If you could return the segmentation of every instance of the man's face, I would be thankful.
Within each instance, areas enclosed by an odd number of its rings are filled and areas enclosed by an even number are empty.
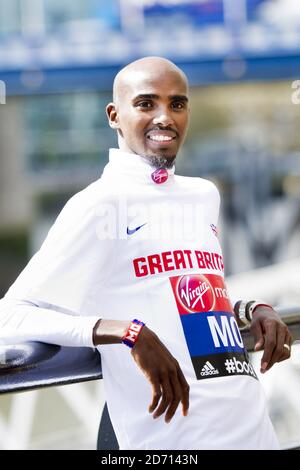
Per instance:
[[[115,99],[115,103],[108,105],[107,110],[111,126],[118,131],[120,149],[124,151],[137,154],[146,157],[162,157],[168,160],[174,160],[186,134],[188,124],[189,112],[187,92],[187,85],[181,74],[173,70],[152,71],[148,69],[129,73],[119,86]]]

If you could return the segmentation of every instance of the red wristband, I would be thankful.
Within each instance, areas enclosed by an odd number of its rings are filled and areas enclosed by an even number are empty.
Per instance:
[[[130,324],[123,337],[122,338],[122,342],[129,347],[132,349],[135,344],[143,327],[146,325],[142,322],[136,319],[134,319]]]

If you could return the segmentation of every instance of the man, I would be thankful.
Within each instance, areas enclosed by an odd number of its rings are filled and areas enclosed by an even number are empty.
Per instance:
[[[119,148],[110,150],[110,160],[100,179],[72,198],[60,214],[43,245],[5,296],[0,309],[0,323],[2,342],[33,340],[72,346],[97,346],[101,354],[107,402],[120,449],[276,449],[278,444],[266,410],[264,394],[243,345],[224,282],[224,269],[221,250],[216,234],[220,194],[211,182],[198,178],[188,178],[174,175],[174,161],[187,132],[189,112],[187,79],[183,72],[168,60],[156,57],[148,57],[131,63],[119,72],[114,83],[113,102],[106,107],[110,126],[117,131]],[[262,372],[290,356],[291,335],[272,307],[251,302],[238,302],[235,307],[237,320],[240,326],[251,319],[251,328],[256,340],[256,350],[264,349],[261,367]]]

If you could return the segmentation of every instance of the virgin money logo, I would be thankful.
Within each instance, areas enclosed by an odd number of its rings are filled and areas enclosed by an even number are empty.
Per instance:
[[[156,169],[151,175],[152,180],[157,184],[161,184],[167,181],[168,177],[168,173],[166,169]]]
[[[207,274],[193,273],[193,274],[169,277],[179,314],[184,315],[193,313],[214,312],[224,312],[233,313],[233,311],[223,277],[215,274]]]
[[[178,300],[181,304],[185,311],[192,313],[201,312],[207,312],[213,310],[215,306],[215,296],[214,291],[210,283],[207,278],[203,275],[199,274],[193,275],[185,275],[179,278],[176,289],[176,295]]]

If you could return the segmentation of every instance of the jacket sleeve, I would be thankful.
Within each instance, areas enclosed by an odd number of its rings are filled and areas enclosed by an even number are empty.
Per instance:
[[[95,187],[77,194],[67,203],[49,232],[40,250],[36,253],[0,302],[0,343],[13,343],[33,340],[68,346],[92,346],[92,333],[93,327],[101,316],[101,306],[96,305],[94,298],[100,298],[94,295],[101,287],[109,270],[112,251],[112,240],[100,240],[97,234],[97,201],[95,197]]]
[[[44,308],[24,300],[0,299],[0,344],[16,344],[28,341],[37,341],[64,346],[83,347],[93,347],[92,334],[94,326],[99,318],[91,316],[87,317],[70,315],[54,309],[58,307],[51,306]]]

